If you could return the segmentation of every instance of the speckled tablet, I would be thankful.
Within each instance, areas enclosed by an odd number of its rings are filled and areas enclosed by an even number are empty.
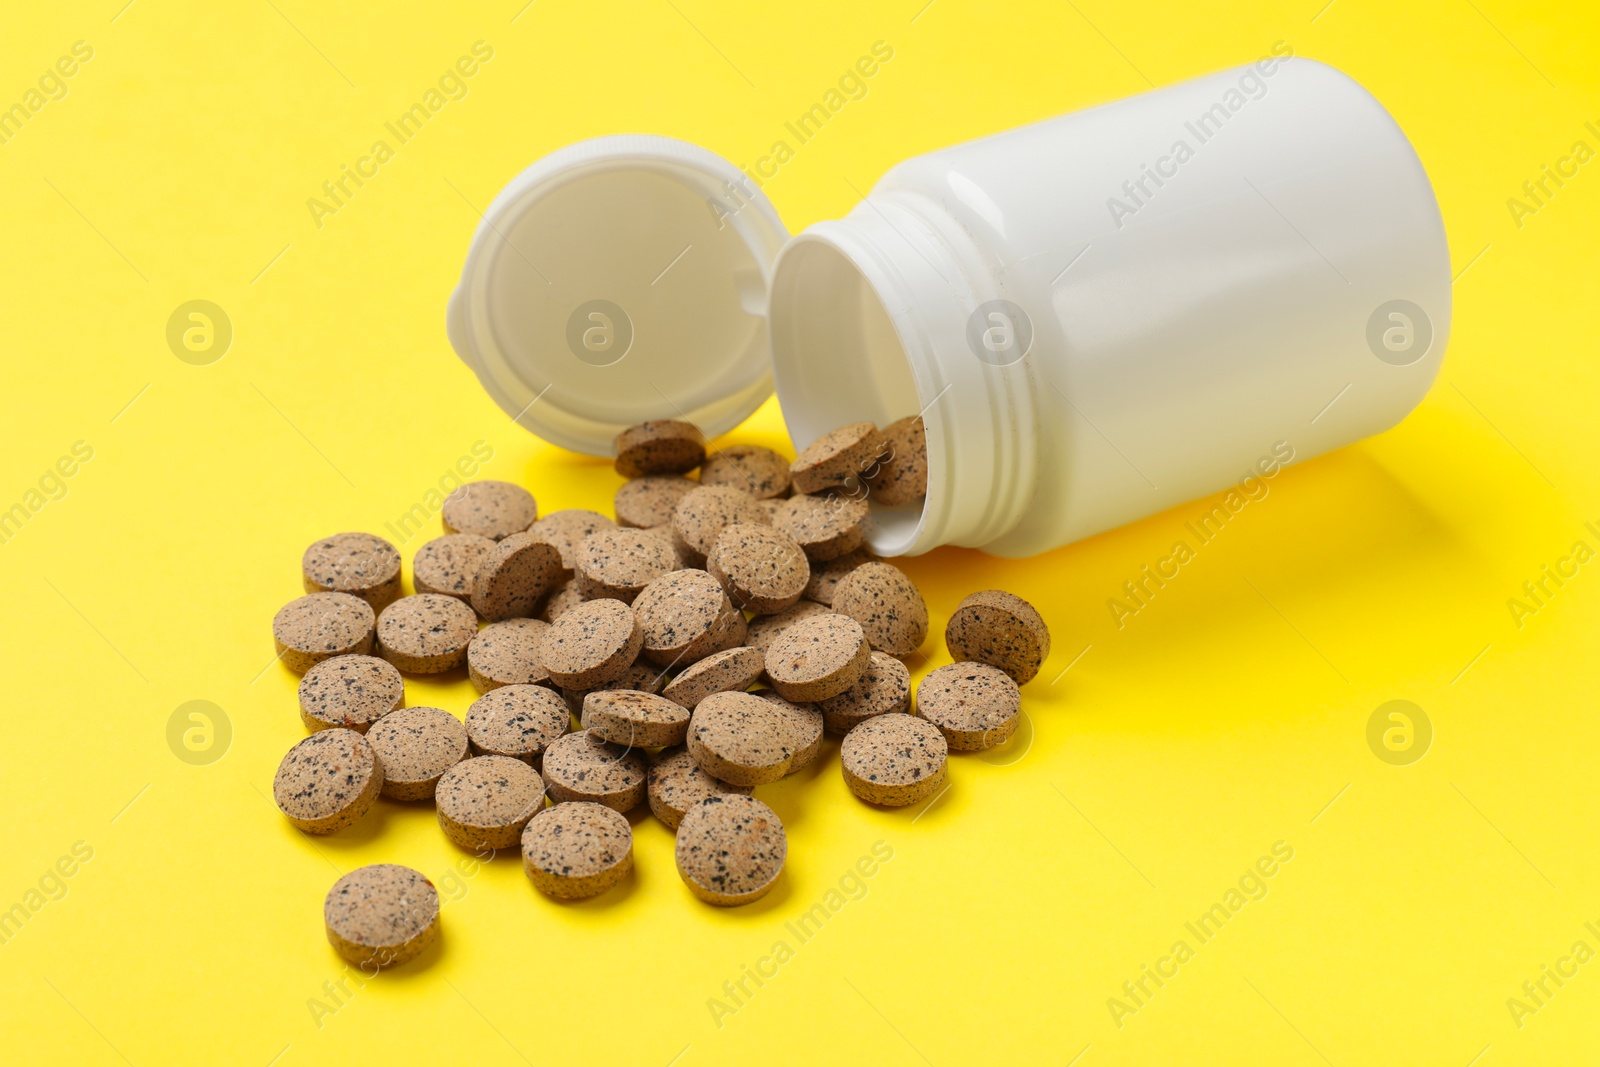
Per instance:
[[[439,928],[439,897],[433,884],[417,870],[394,864],[378,864],[359,868],[341,877],[330,890],[323,905],[327,939],[341,957],[371,975],[371,968],[398,965],[419,956],[435,939]]]
[[[678,420],[651,420],[628,428],[616,436],[615,443],[615,470],[625,478],[635,478],[647,475],[683,474],[699,466],[706,456],[706,441],[700,430],[691,423]]]
[[[500,755],[486,755],[467,759],[452,766],[439,780],[435,797],[439,823],[446,837],[458,846],[475,851],[507,849],[517,846],[527,822],[544,806],[545,788],[538,772],[525,762]]]
[[[483,561],[473,584],[471,604],[478,613],[491,622],[510,618],[531,616],[538,608],[546,594],[558,584],[562,573],[559,549],[529,532],[507,535]]]
[[[543,773],[549,795],[557,803],[584,801],[599,803],[625,814],[644,800],[647,781],[647,762],[642,750],[609,743],[586,730],[565,735],[547,749],[543,762]]]
[[[361,733],[343,727],[319,731],[292,747],[280,763],[273,782],[273,794],[279,808],[299,830],[314,834],[331,834],[354,823],[371,808],[384,784],[384,770],[373,747]]]
[[[651,582],[632,603],[643,634],[641,655],[652,662],[664,666],[684,667],[718,651],[738,645],[744,640],[747,629],[745,618],[732,604],[717,579],[702,570],[684,569],[670,572]]]
[[[517,684],[552,684],[549,673],[538,660],[538,645],[551,625],[541,620],[526,618],[514,618],[491,624],[479,630],[468,646],[467,659],[469,679],[480,694],[501,686]]]
[[[744,691],[761,677],[764,667],[764,658],[762,650],[746,646],[740,646],[710,655],[690,666],[665,686],[661,695],[668,700],[691,710],[711,694],[727,691]]]
[[[544,636],[540,646],[541,661],[554,682],[563,688],[592,689],[620,676],[636,659],[642,644],[643,636],[633,609],[615,599],[588,600],[562,615]]]
[[[1020,691],[1009,675],[990,665],[970,662],[958,662],[937,668],[924,677],[916,689],[915,704],[916,714],[928,720],[941,730],[952,751],[979,751],[1003,745],[1016,730],[1020,720]]]
[[[676,475],[652,475],[632,479],[621,486],[614,495],[614,511],[618,523],[622,526],[640,528],[658,527],[670,522],[673,512],[681,498],[701,483]]]
[[[686,747],[699,766],[712,776],[735,785],[754,786],[777,780],[787,773],[794,756],[794,732],[786,715],[766,701],[744,692],[723,692],[711,696],[700,702],[691,718]]]
[[[886,449],[885,438],[872,423],[863,422],[845,426],[822,436],[802,450],[790,467],[792,481],[795,492],[805,494],[859,487],[864,474],[874,468]]]
[[[724,527],[736,523],[770,525],[770,516],[750,494],[739,488],[728,486],[702,486],[684,495],[675,508],[671,525],[678,542],[685,550],[691,565],[701,565]]]
[[[790,726],[794,753],[786,773],[793,774],[809,766],[820,753],[825,726],[822,713],[815,704],[790,701],[774,690],[764,689],[754,692],[755,696],[767,701],[784,714]]]
[[[471,533],[497,540],[525,531],[537,518],[537,505],[532,495],[520,486],[501,481],[487,480],[465,484],[453,491],[443,504],[441,516],[445,530],[449,533]]]
[[[795,623],[819,615],[831,614],[831,608],[811,600],[801,600],[783,611],[770,615],[758,616],[750,622],[744,643],[762,650],[764,654],[769,652],[772,644]]]
[[[716,779],[702,771],[686,748],[675,747],[662,752],[651,764],[648,773],[647,799],[652,812],[668,829],[676,830],[686,810],[706,797],[723,793],[749,794],[749,787],[737,786]]]
[[[553,623],[564,613],[587,599],[574,578],[557,587],[547,598],[538,616],[543,621]]]
[[[865,524],[869,511],[866,500],[844,496],[795,496],[783,502],[772,518],[773,527],[799,545],[812,560],[825,562],[846,555],[861,546],[865,539]]]
[[[401,706],[405,700],[403,678],[395,667],[383,659],[367,655],[347,655],[324,660],[312,666],[301,680],[297,691],[302,721],[312,731],[342,726],[364,734],[372,723]]]
[[[597,512],[581,509],[562,509],[540,518],[529,527],[527,532],[559,549],[562,570],[566,576],[571,577],[576,564],[576,551],[582,541],[593,534],[617,527],[612,520]]]
[[[1035,677],[1050,652],[1050,635],[1047,625],[1037,610],[1022,597],[1000,590],[984,590],[967,596],[949,619],[945,633],[946,645],[954,659],[989,664],[1005,672],[1020,686]]]
[[[731,906],[751,903],[769,893],[782,871],[787,853],[786,832],[774,810],[753,797],[735,794],[718,794],[701,800],[686,812],[677,830],[675,846],[676,865],[681,878],[697,898],[712,905]]]
[[[667,678],[665,670],[641,659],[629,666],[618,676],[594,687],[583,689],[562,687],[560,692],[574,715],[581,714],[583,703],[589,693],[603,691],[636,691],[658,695]]]
[[[630,604],[651,581],[679,568],[679,559],[669,544],[657,534],[640,529],[616,529],[593,534],[580,545],[575,558],[575,580],[586,598],[591,600],[609,598]]]
[[[658,748],[684,743],[690,716],[689,709],[664,697],[644,692],[625,690],[599,690],[588,693],[582,703],[581,725],[588,732],[607,741],[633,748]]]
[[[841,743],[841,768],[847,786],[859,799],[886,806],[904,806],[913,804],[938,791],[944,784],[947,773],[948,747],[944,736],[932,723],[912,715],[893,713],[872,717],[855,726]]]
[[[916,652],[927,636],[929,620],[926,604],[918,588],[899,568],[885,562],[868,562],[856,568],[839,582],[832,604],[833,610],[856,620],[861,626],[872,648],[896,656],[906,656]]]
[[[477,575],[484,562],[494,551],[497,541],[475,534],[448,534],[425,543],[417,552],[413,561],[413,582],[417,592],[447,595],[470,601]]]
[[[766,673],[774,688],[787,699],[800,702],[817,702],[842,693],[857,683],[870,662],[871,649],[860,625],[848,616],[828,613],[799,621],[787,629],[769,648],[766,658]]]
[[[344,593],[313,593],[293,600],[279,610],[273,620],[274,643],[278,658],[293,671],[304,672],[320,661],[341,655],[370,653],[373,648],[376,616],[371,606],[360,598]]]
[[[590,898],[605,892],[625,879],[633,866],[632,831],[626,816],[597,803],[575,802],[544,809],[529,822],[521,838],[524,870],[537,890],[553,898],[565,900]]]
[[[926,496],[928,465],[925,429],[921,415],[901,419],[884,428],[883,435],[886,445],[885,457],[865,475],[872,501],[888,507],[900,507],[916,503]]]
[[[911,680],[909,670],[900,660],[885,653],[876,651],[871,654],[868,667],[856,684],[844,692],[819,702],[817,706],[822,714],[827,731],[837,735],[845,734],[861,722],[876,715],[910,712]]]
[[[729,446],[712,452],[701,466],[700,484],[712,486],[728,486],[745,491],[758,500],[782,497],[789,493],[791,482],[788,460],[774,451],[760,446],[744,444]]]
[[[420,674],[441,673],[460,666],[466,661],[467,648],[478,632],[477,618],[471,608],[456,598],[439,594],[417,594],[399,599],[384,609],[377,622],[377,642],[380,655],[404,672]]]
[[[507,685],[484,694],[469,707],[465,722],[471,752],[475,755],[502,755],[532,763],[540,759],[549,746],[571,729],[571,713],[564,699],[547,687],[532,685]]]
[[[419,800],[433,797],[438,780],[444,772],[467,756],[468,738],[464,724],[448,712],[435,707],[418,706],[395,711],[375,724],[366,735],[384,769],[383,795],[394,800]]]
[[[804,591],[810,577],[809,564],[802,549],[781,532],[765,525],[739,523],[727,526],[721,531],[707,559],[706,570],[718,580],[735,607],[759,614],[774,614],[794,604]]]
[[[803,596],[822,605],[831,606],[839,582],[858,567],[876,559],[865,549],[859,548],[839,557],[825,562],[818,561],[811,564],[811,577]]]
[[[315,542],[306,549],[302,558],[302,579],[306,592],[340,592],[358,596],[379,611],[401,594],[401,560],[398,550],[387,540],[370,534],[353,532],[337,534]]]

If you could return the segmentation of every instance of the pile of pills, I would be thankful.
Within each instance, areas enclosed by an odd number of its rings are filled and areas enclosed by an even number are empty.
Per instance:
[[[533,495],[510,482],[482,481],[460,486],[442,506],[443,532],[413,557],[414,595],[402,595],[400,553],[381,537],[347,532],[315,542],[301,560],[305,595],[282,607],[272,623],[277,654],[298,673],[300,716],[311,733],[284,756],[272,786],[277,805],[298,829],[311,834],[337,833],[365,815],[379,798],[433,803],[443,835],[466,850],[520,848],[525,872],[538,891],[563,901],[596,896],[624,880],[634,865],[630,812],[644,804],[676,837],[677,872],[695,897],[717,906],[750,903],[768,892],[783,872],[788,846],[782,821],[752,791],[813,764],[827,734],[841,736],[840,767],[849,791],[872,805],[905,806],[935,795],[945,784],[948,753],[981,751],[1007,742],[1020,723],[1021,691],[1049,654],[1049,632],[1038,612],[1020,597],[994,589],[971,594],[952,613],[944,638],[956,662],[931,671],[914,690],[904,658],[917,656],[930,628],[927,604],[907,574],[864,549],[869,499],[893,507],[915,504],[926,492],[927,460],[920,418],[880,428],[866,422],[843,427],[810,444],[792,463],[764,447],[736,444],[710,455],[698,429],[681,421],[655,421],[628,429],[617,438],[615,520],[585,509],[539,515]],[[380,863],[341,877],[324,902],[328,939],[352,963],[386,965],[414,957],[437,935],[438,897],[428,880],[406,867]],[[461,718],[439,707],[406,707],[403,677],[463,669],[480,696]]]

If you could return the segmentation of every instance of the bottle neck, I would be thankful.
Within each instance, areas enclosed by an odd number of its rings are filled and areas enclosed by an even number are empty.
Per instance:
[[[876,193],[842,219],[815,224],[788,244],[775,267],[770,313],[777,390],[792,437],[800,447],[842,424],[866,419],[882,425],[915,413],[923,415],[928,449],[928,493],[920,510],[874,508],[870,544],[881,555],[917,554],[945,544],[983,548],[1017,526],[1033,493],[1036,449],[1035,409],[1027,349],[1032,327],[993,303],[1006,295],[996,266],[939,205],[923,197]]]

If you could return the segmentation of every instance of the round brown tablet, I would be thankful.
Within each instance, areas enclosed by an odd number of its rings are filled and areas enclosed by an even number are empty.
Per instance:
[[[774,690],[764,689],[752,694],[768,702],[785,714],[790,726],[794,751],[787,773],[792,775],[810,765],[820,753],[824,729],[823,715],[814,704],[789,701]]]
[[[647,761],[641,750],[610,743],[585,730],[565,735],[547,749],[543,762],[543,774],[550,797],[557,803],[580,801],[595,802],[625,813],[644,801],[647,779]]]
[[[546,687],[533,685],[506,685],[484,694],[469,707],[465,722],[471,751],[475,755],[502,755],[532,763],[540,758],[551,744],[569,731],[571,724],[570,711],[562,698]]]
[[[521,837],[524,870],[536,888],[550,897],[566,900],[587,898],[599,895],[621,882],[633,868],[632,830],[626,816],[597,803],[578,802],[560,804],[538,813],[528,824]]]
[[[272,788],[277,805],[295,826],[305,832],[319,835],[333,833],[354,823],[371,808],[384,784],[384,768],[364,735],[345,728],[332,728],[316,732],[292,747],[279,764]]]
[[[486,755],[467,759],[451,767],[439,780],[436,792],[437,817],[445,836],[458,846],[476,851],[516,847],[526,824],[544,806],[545,788],[538,772],[525,762],[500,755]]]
[[[916,690],[916,713],[939,727],[952,751],[979,751],[1003,745],[1016,730],[1020,720],[1020,693],[1015,682],[999,668],[972,662],[959,662],[936,668],[923,678]]]
[[[831,606],[839,582],[859,566],[876,560],[867,550],[859,548],[833,560],[813,563],[811,567],[811,579],[803,595],[806,599],[825,605]]]
[[[546,622],[553,623],[569,609],[587,600],[575,579],[566,582],[549,595],[539,615],[540,619]]]
[[[862,721],[881,714],[906,713],[910,712],[911,681],[909,671],[901,661],[885,653],[873,651],[867,669],[855,685],[842,693],[818,703],[828,733],[845,734]]]
[[[583,728],[603,740],[635,748],[658,748],[684,743],[690,716],[689,709],[663,697],[644,692],[625,690],[598,690],[587,693],[583,702],[580,722]]]
[[[886,450],[886,441],[873,423],[864,422],[848,425],[824,435],[802,450],[790,467],[795,493],[806,494],[860,487],[863,474],[873,469]]]
[[[706,797],[722,793],[749,794],[749,787],[735,786],[721,781],[705,773],[685,748],[676,747],[663,752],[651,764],[648,775],[647,798],[652,812],[668,829],[676,830],[686,810]]]
[[[615,470],[625,478],[635,478],[647,475],[683,474],[699,466],[706,456],[706,441],[700,430],[691,423],[677,420],[651,420],[631,427],[618,434],[615,440],[616,457]]]
[[[1024,599],[999,589],[975,592],[964,599],[950,618],[945,633],[946,645],[954,659],[989,664],[1005,672],[1020,686],[1035,677],[1050,651],[1050,633],[1040,613]]]
[[[482,562],[473,586],[471,605],[478,613],[491,622],[510,618],[531,616],[547,593],[560,582],[561,566],[559,549],[531,533],[523,532],[505,536]]]
[[[745,644],[761,649],[765,655],[769,652],[772,644],[795,623],[814,616],[831,613],[831,608],[811,600],[801,600],[783,611],[770,615],[759,616],[749,623]]]
[[[541,661],[556,684],[565,688],[591,689],[620,676],[636,659],[643,641],[642,632],[632,608],[613,598],[586,601],[562,615],[544,636],[540,646]]]
[[[463,723],[448,712],[435,707],[418,706],[398,710],[383,718],[368,731],[367,737],[384,768],[383,795],[393,800],[414,800],[431,798],[443,773],[468,755],[468,736]]]
[[[661,668],[641,660],[629,666],[618,676],[591,688],[583,689],[564,687],[559,690],[573,714],[581,714],[583,703],[589,693],[603,691],[635,691],[658,695],[667,678],[666,672]]]
[[[794,730],[784,712],[758,697],[742,692],[716,693],[700,702],[691,719],[687,739],[687,748],[699,766],[712,776],[735,785],[754,786],[777,780],[787,773],[794,756]]]
[[[751,495],[733,486],[702,486],[684,495],[674,511],[672,527],[678,542],[686,548],[691,565],[701,565],[715,543],[717,537],[725,527],[734,523],[769,525],[770,517]]]
[[[735,607],[762,615],[778,613],[798,601],[809,580],[809,565],[803,550],[785,535],[766,525],[737,523],[724,527],[707,558],[707,571],[719,581]]]
[[[861,626],[872,648],[898,657],[915,653],[927,636],[929,621],[927,607],[919,590],[899,568],[884,562],[869,562],[858,567],[839,582],[832,605],[834,611],[855,619]]]
[[[550,684],[550,676],[538,659],[538,644],[551,625],[541,620],[526,618],[513,618],[488,625],[479,631],[468,646],[467,658],[469,678],[480,694],[501,686],[517,684]]]
[[[496,544],[494,540],[475,534],[448,534],[425,543],[417,552],[413,561],[413,582],[418,593],[430,593],[453,596],[463,600],[470,600],[478,573],[484,562],[494,551]]]
[[[790,488],[789,461],[770,449],[753,445],[733,445],[712,452],[701,466],[700,484],[711,486],[728,486],[743,490],[758,500],[785,496]]]
[[[471,533],[497,540],[527,530],[537,518],[537,507],[534,497],[522,487],[502,481],[485,480],[460,486],[444,501],[441,514],[443,524],[447,533]]]
[[[301,680],[297,693],[303,723],[312,731],[342,726],[364,734],[373,722],[401,706],[404,701],[404,682],[395,666],[382,659],[367,655],[348,655],[324,660],[314,665]]]
[[[292,670],[303,673],[322,660],[348,654],[367,654],[372,651],[375,627],[375,614],[371,606],[359,598],[346,593],[313,593],[293,600],[278,611],[273,620],[274,643],[278,658]]]
[[[628,527],[645,528],[662,526],[670,522],[673,512],[681,498],[701,483],[676,475],[651,475],[630,480],[619,488],[614,497],[614,510],[618,524]]]
[[[823,562],[844,556],[861,546],[865,538],[865,522],[869,509],[865,500],[841,496],[795,496],[782,503],[773,518],[773,526],[800,546],[811,559]]]
[[[734,607],[716,578],[701,570],[683,569],[670,572],[652,581],[633,602],[643,636],[641,656],[663,666],[684,666],[743,641],[748,628],[743,614]]]
[[[586,598],[592,600],[608,598],[631,604],[651,581],[679,568],[679,559],[668,543],[656,533],[636,529],[614,529],[593,534],[581,544],[576,555],[575,580]]]
[[[736,794],[717,794],[701,800],[686,812],[676,833],[675,857],[679,875],[697,898],[712,905],[731,906],[752,903],[768,893],[783,870],[787,850],[786,833],[775,811],[754,797]]]
[[[471,608],[456,598],[438,594],[417,594],[399,599],[384,609],[377,622],[377,639],[379,654],[402,671],[420,674],[441,673],[462,665],[466,659],[467,648],[478,632],[477,619]]]
[[[421,954],[435,940],[439,926],[439,897],[432,883],[417,870],[394,864],[377,864],[356,869],[337,880],[325,898],[324,913],[327,939],[341,957],[370,974],[373,968],[405,963]]]
[[[559,549],[562,571],[570,578],[576,565],[576,553],[583,540],[596,533],[617,527],[612,520],[597,512],[581,509],[563,509],[551,513],[534,522],[527,532]]]
[[[710,655],[690,666],[663,688],[662,697],[691,710],[711,694],[727,691],[744,691],[762,676],[765,659],[761,650],[745,646],[740,646]]]
[[[869,664],[871,649],[859,624],[847,616],[829,613],[798,621],[771,645],[766,657],[766,673],[774,688],[787,699],[800,702],[817,702],[845,692],[858,682]]]
[[[848,787],[859,799],[886,806],[904,806],[912,804],[938,791],[946,781],[948,748],[944,735],[926,720],[908,714],[890,713],[869,718],[852,728],[841,744],[841,770]]]
[[[899,507],[916,503],[926,496],[928,464],[924,424],[920,415],[901,419],[884,428],[883,434],[886,444],[885,457],[865,475],[872,501],[888,507]]]
[[[306,592],[340,592],[358,596],[379,610],[401,594],[400,552],[386,539],[364,533],[340,533],[313,543],[305,550],[302,560],[303,584]]]

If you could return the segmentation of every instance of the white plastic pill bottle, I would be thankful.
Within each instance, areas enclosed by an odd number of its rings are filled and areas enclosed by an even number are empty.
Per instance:
[[[645,418],[689,418],[711,436],[733,428],[775,389],[797,448],[845,423],[924,417],[930,481],[921,507],[874,508],[869,538],[876,552],[896,556],[954,543],[1012,557],[1035,554],[1271,472],[1393,426],[1422,399],[1439,369],[1451,311],[1449,255],[1438,206],[1418,157],[1382,105],[1347,76],[1315,60],[1278,57],[913,158],[892,168],[848,215],[790,237],[753,178],[707,151],[669,139],[628,135],[580,143],[547,156],[514,180],[483,215],[447,317],[452,345],[509,415],[550,442],[596,455],[610,454],[615,433]]]

